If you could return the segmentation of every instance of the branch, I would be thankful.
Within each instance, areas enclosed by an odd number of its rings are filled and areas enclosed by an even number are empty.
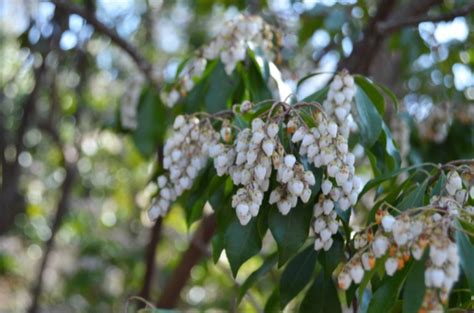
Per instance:
[[[381,23],[377,26],[377,31],[382,34],[389,34],[397,31],[404,27],[415,26],[423,22],[436,22],[453,20],[454,18],[462,16],[466,16],[470,13],[474,11],[474,2],[456,10],[452,10],[451,12],[444,14],[433,16],[424,15],[418,16],[409,17],[405,19],[392,19],[388,21]]]
[[[104,24],[95,17],[94,13],[87,11],[73,3],[62,0],[49,0],[57,7],[71,14],[75,14],[80,16],[95,28],[95,30],[107,36],[118,46],[129,55],[148,80],[158,88],[158,84],[153,76],[153,70],[152,66],[141,54],[135,47],[121,37],[114,29],[110,28]]]
[[[188,249],[184,252],[178,265],[173,272],[167,284],[164,289],[158,302],[156,307],[163,308],[174,308],[177,302],[178,302],[181,291],[188,280],[192,269],[201,259],[206,253],[206,249],[202,249],[207,246],[215,232],[216,224],[216,218],[214,213],[203,218],[198,228],[195,232],[192,240]]]
[[[150,232],[150,238],[149,242],[147,246],[145,257],[146,268],[143,280],[142,288],[140,293],[140,297],[146,300],[149,300],[151,287],[151,282],[152,282],[155,270],[155,258],[157,247],[161,234],[163,218],[159,217],[156,221],[153,227]]]

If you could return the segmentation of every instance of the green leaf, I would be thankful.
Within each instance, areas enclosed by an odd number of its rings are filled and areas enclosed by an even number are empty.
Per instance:
[[[367,313],[378,313],[387,311],[387,309],[392,307],[395,303],[397,299],[408,272],[411,266],[410,264],[405,266],[403,270],[397,272],[393,277],[389,277],[385,279],[381,286],[377,289],[372,298],[369,304]]]
[[[299,308],[299,312],[304,313],[324,313],[328,312],[333,313],[337,313],[341,312],[341,305],[338,297],[337,290],[332,277],[328,277],[321,271],[311,286],[306,293]]]
[[[447,178],[444,172],[442,171],[441,170],[440,176],[437,182],[433,187],[431,191],[431,197],[438,195],[440,195],[444,187],[446,182],[446,178]]]
[[[472,263],[474,259],[474,245],[469,241],[468,236],[460,231],[456,231],[456,242],[457,242],[460,259],[460,263],[465,275],[472,294],[474,294],[474,267]]]
[[[282,309],[307,285],[311,278],[315,269],[317,257],[317,253],[314,249],[313,245],[311,244],[292,259],[288,264],[282,274],[280,281],[280,305]]]
[[[344,259],[344,243],[343,238],[339,235],[333,236],[334,241],[332,247],[327,251],[321,251],[319,254],[319,261],[323,268],[326,276],[331,277],[333,272],[336,268]]]
[[[280,312],[280,302],[279,289],[277,288],[276,287],[268,299],[265,305],[264,310],[265,313],[276,313]]]
[[[474,244],[474,235],[471,235],[474,234],[474,224],[466,220],[464,220],[458,217],[458,219],[457,219],[459,223],[466,232],[472,234],[470,235],[468,235],[466,234],[470,240],[471,243]]]
[[[329,90],[329,86],[327,86],[323,88],[308,96],[301,101],[306,102],[317,102],[322,103],[327,96],[327,94]]]
[[[303,244],[308,236],[312,213],[311,208],[300,204],[294,208],[285,216],[281,214],[275,206],[272,206],[269,212],[268,221],[270,230],[274,238],[277,243],[279,256],[279,266],[281,266],[296,253]]]
[[[232,95],[236,88],[239,74],[235,70],[230,76],[225,72],[225,68],[221,61],[219,62],[212,73],[211,73],[209,78],[204,101],[206,110],[209,113],[215,113],[224,110],[228,108],[228,103],[232,96]]]
[[[418,187],[413,189],[397,206],[398,210],[404,211],[410,208],[419,207],[423,205],[427,187],[429,183],[429,178],[428,178]]]
[[[146,88],[141,95],[138,107],[137,116],[137,127],[132,135],[136,146],[141,154],[148,157],[155,153],[159,143],[163,142],[163,137],[168,125],[173,121],[171,119],[167,118],[168,114],[166,109],[161,102],[159,95],[154,88]]]
[[[243,226],[236,217],[234,211],[234,217],[225,234],[225,249],[233,275],[236,277],[239,269],[242,264],[261,250],[262,241],[257,228],[257,219],[253,218],[247,225]]]
[[[396,112],[397,111],[398,111],[399,106],[399,102],[397,96],[388,88],[382,84],[376,83],[374,84],[385,93],[391,100],[394,106]]]
[[[371,180],[365,185],[363,189],[359,195],[359,199],[367,192],[374,187],[379,185],[383,182],[392,179],[396,177],[400,174],[406,171],[409,171],[418,168],[427,166],[428,165],[424,163],[422,164],[418,164],[407,167],[401,168],[397,170],[391,172],[375,178]]]
[[[403,292],[403,313],[417,313],[422,304],[425,291],[425,280],[424,276],[425,268],[425,263],[426,255],[422,260],[416,261],[414,263],[408,274],[405,286]]]
[[[245,69],[241,67],[242,71],[242,75],[244,79],[246,87],[249,91],[251,100],[257,102],[265,100],[272,99],[273,97],[271,90],[269,89],[257,62],[251,58],[251,61]]]
[[[277,255],[278,254],[274,253],[267,258],[260,267],[247,277],[247,278],[241,286],[240,286],[237,298],[237,302],[239,303],[245,295],[248,289],[252,287],[257,281],[259,279],[270,271],[277,262]]]
[[[380,115],[384,116],[383,115],[385,111],[385,100],[383,96],[379,91],[372,81],[371,81],[365,77],[360,75],[356,75],[355,74],[354,79],[358,87],[362,88],[367,96],[368,96],[373,104],[376,108]]]
[[[367,95],[361,88],[357,88],[357,90],[355,98],[355,102],[357,113],[355,117],[357,123],[361,134],[361,140],[363,145],[367,148],[371,147],[377,140],[382,130],[382,119],[377,110],[375,105]]]

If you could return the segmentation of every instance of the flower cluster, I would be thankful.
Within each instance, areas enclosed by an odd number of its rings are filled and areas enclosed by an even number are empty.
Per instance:
[[[309,129],[304,125],[298,128],[294,133],[292,137],[292,142],[296,143],[300,142],[299,154],[308,157],[308,162],[313,164],[318,168],[325,166],[325,172],[321,186],[322,194],[314,207],[314,215],[315,219],[313,229],[316,235],[315,245],[315,249],[319,250],[323,249],[328,250],[332,245],[332,235],[336,233],[338,229],[336,219],[335,206],[338,205],[340,209],[344,211],[356,203],[361,187],[361,182],[359,178],[355,176],[355,171],[354,164],[355,158],[353,154],[348,151],[348,145],[347,141],[343,135],[339,133],[339,128],[336,122],[328,120],[323,113],[319,112],[313,115],[317,126]]]
[[[225,25],[216,39],[212,41],[206,46],[202,50],[198,51],[197,55],[188,62],[180,72],[177,80],[170,89],[161,91],[161,99],[167,106],[171,108],[178,102],[181,97],[186,95],[195,85],[195,80],[199,79],[203,74],[206,68],[208,61],[218,59],[224,64],[226,73],[230,75],[234,70],[238,62],[245,59],[248,47],[257,47],[262,48],[267,57],[272,61],[278,53],[275,44],[279,42],[279,33],[259,16],[239,16]]]
[[[203,74],[206,68],[207,64],[207,60],[201,57],[197,57],[190,60],[181,71],[178,76],[177,81],[173,85],[171,89],[167,91],[162,90],[160,95],[161,99],[165,105],[171,108],[178,102],[181,96],[185,96],[188,92],[192,90],[195,85],[195,80],[200,78]]]
[[[454,216],[458,216],[464,209],[466,194],[462,184],[462,179],[456,171],[450,171],[445,188],[446,196],[437,196],[433,197],[429,206],[421,208],[414,208],[394,217],[385,211],[379,210],[376,215],[376,222],[379,226],[374,235],[371,228],[355,236],[354,245],[358,252],[343,268],[338,277],[339,288],[348,289],[353,281],[356,285],[361,282],[366,271],[371,271],[374,267],[377,259],[384,263],[385,273],[389,276],[393,276],[397,270],[402,269],[410,258],[421,260],[425,254],[425,281],[426,291],[421,309],[430,311],[442,308],[441,304],[447,301],[450,290],[459,277],[459,260],[456,243],[451,240],[449,235],[450,229],[454,227]],[[424,252],[429,248],[429,253]],[[458,195],[463,194],[463,198]]]
[[[201,120],[192,116],[183,116],[181,115],[176,117],[173,127],[174,131],[170,138],[167,140],[163,150],[163,168],[167,171],[166,174],[158,177],[159,194],[154,204],[148,213],[152,219],[166,214],[172,202],[186,190],[190,189],[200,170],[204,168],[207,163],[209,155],[209,148],[217,143],[219,136],[207,119]]]
[[[348,139],[351,128],[355,128],[355,124],[351,113],[352,105],[351,105],[356,92],[356,88],[353,77],[346,71],[342,71],[336,75],[330,85],[327,97],[323,104],[324,110],[329,117],[336,122],[339,127],[339,132],[344,138]]]
[[[448,135],[449,127],[451,126],[453,118],[452,106],[450,103],[446,103],[442,105],[434,105],[431,109],[429,115],[425,119],[418,123],[418,131],[421,138],[439,143],[444,141]]]
[[[281,184],[273,190],[270,196],[270,204],[276,203],[281,213],[286,214],[296,205],[299,196],[304,203],[308,201],[311,194],[309,187],[315,183],[314,175],[310,172],[305,172],[302,164],[297,164],[296,159],[293,155],[286,155],[277,135],[280,127],[275,123],[265,124],[262,119],[257,118],[252,121],[251,128],[244,129],[237,136],[234,145],[228,146],[221,144],[217,144],[210,149],[210,155],[214,160],[214,165],[218,175],[229,174],[235,185],[243,185],[232,198],[232,204],[242,225],[246,225],[252,217],[257,215],[263,200],[263,195],[269,188],[271,175],[273,167],[277,170],[277,181]]]
[[[245,59],[247,47],[249,43],[259,47],[271,58],[273,58],[274,44],[276,33],[274,29],[268,24],[266,24],[262,18],[258,16],[240,16],[225,25],[221,32],[214,41],[204,48],[203,54],[206,59],[215,59],[219,57],[225,67],[226,73],[231,74],[235,68],[237,63]]]

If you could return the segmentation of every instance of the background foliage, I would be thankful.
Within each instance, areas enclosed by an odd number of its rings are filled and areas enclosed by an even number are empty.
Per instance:
[[[176,113],[196,111],[196,103],[211,113],[245,97],[258,101],[277,96],[267,87],[268,75],[255,59],[246,60],[231,77],[227,77],[219,63],[185,103],[170,111],[162,106],[158,89],[173,81],[180,62],[215,35],[223,21],[242,11],[260,14],[283,31],[283,49],[278,64],[285,82],[300,99],[322,101],[325,93],[319,91],[332,75],[324,74],[301,79],[314,72],[332,72],[343,67],[358,75],[357,110],[364,126],[352,145],[363,143],[367,157],[360,161],[360,173],[367,179],[397,170],[399,161],[405,166],[429,162],[441,163],[474,157],[474,78],[472,67],[474,61],[472,4],[468,1],[154,1],[132,1],[118,0],[57,2],[57,10],[51,1],[0,1],[1,31],[1,69],[0,144],[2,167],[0,238],[0,307],[1,312],[35,311],[38,304],[43,312],[105,312],[122,310],[131,295],[142,295],[156,303],[167,289],[173,291],[179,308],[268,311],[288,303],[287,310],[312,311],[315,301],[322,312],[338,312],[331,299],[337,296],[336,288],[327,277],[342,256],[342,238],[329,253],[318,254],[304,244],[308,233],[292,233],[290,241],[285,235],[280,215],[268,209],[268,226],[255,221],[243,230],[233,215],[219,214],[229,200],[225,192],[221,194],[206,190],[216,211],[218,230],[212,240],[212,250],[198,249],[194,263],[182,265],[190,242],[201,229],[197,221],[201,215],[203,190],[192,190],[162,222],[161,233],[145,215],[155,190],[147,186],[160,170],[155,164],[169,124]],[[410,184],[391,179],[378,193],[397,190],[386,195],[400,206],[399,191],[404,190],[407,196],[403,201],[420,202],[417,190],[424,187],[424,176],[410,171]],[[132,82],[142,77],[138,103],[138,127],[130,133],[120,125],[120,104],[129,100]],[[290,215],[291,229],[307,228],[305,212],[296,210]],[[374,205],[372,193],[359,203],[361,213],[356,219],[364,220]],[[186,265],[189,271],[182,289],[169,284]],[[219,258],[218,250],[231,246],[246,252]],[[389,290],[378,289],[382,299],[400,284],[395,276]],[[416,267],[408,268],[408,283],[415,284]],[[248,96],[238,93],[241,83],[248,91]],[[241,242],[243,232],[250,232],[249,241]],[[464,304],[467,296],[460,293],[457,301]],[[237,272],[239,265],[259,251]],[[443,19],[421,23],[437,16]],[[276,242],[265,231],[268,227]],[[224,183],[211,180],[210,185]],[[201,238],[208,238],[204,229]],[[395,93],[386,92],[384,85]]]

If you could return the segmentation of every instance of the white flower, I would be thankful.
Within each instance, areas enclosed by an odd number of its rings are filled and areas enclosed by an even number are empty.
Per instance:
[[[370,264],[370,257],[369,253],[366,252],[362,254],[361,258],[362,264],[364,268],[366,271],[370,271],[372,268]]]
[[[445,279],[445,275],[443,270],[436,268],[431,271],[431,282],[433,287],[441,288]]]
[[[163,175],[162,175],[158,177],[158,187],[160,188],[164,188],[167,182],[167,177]]]
[[[186,122],[184,117],[182,115],[178,115],[175,119],[173,126],[174,129],[177,129],[182,127],[185,123]]]
[[[394,222],[395,224],[395,219],[393,216],[389,215],[385,215],[382,219],[382,225],[385,231],[387,232],[391,232],[393,228]]]
[[[398,260],[395,258],[388,258],[385,263],[385,268],[387,275],[392,276],[396,271],[398,267]]]
[[[361,281],[364,275],[364,271],[361,265],[356,265],[351,268],[350,273],[351,277],[354,282],[354,283],[359,284]]]
[[[330,238],[325,242],[323,247],[324,251],[328,251],[331,248],[333,243],[333,240],[334,239]]]
[[[414,259],[416,260],[420,260],[423,255],[424,250],[421,247],[417,246],[413,246],[411,250],[411,253]]]
[[[334,204],[331,200],[327,199],[325,200],[324,201],[322,207],[323,207],[323,211],[325,215],[329,215],[333,209],[334,208]]]
[[[267,128],[267,133],[270,138],[274,138],[278,133],[279,129],[278,125],[275,123],[271,123]]]
[[[372,246],[375,257],[378,258],[384,255],[385,255],[386,252],[388,248],[388,241],[386,237],[380,236],[374,240],[373,246]]]
[[[329,229],[325,229],[320,232],[320,236],[321,238],[324,242],[330,239],[332,234]]]
[[[281,198],[281,196],[278,190],[273,190],[270,194],[269,203],[272,204],[277,203]]]
[[[296,130],[291,139],[293,143],[295,143],[301,141],[304,137],[306,133],[305,129],[301,127],[297,130]]]
[[[346,197],[341,197],[338,201],[339,206],[341,210],[346,211],[350,206],[350,202],[348,198]]]
[[[321,185],[321,189],[324,195],[330,194],[328,193],[331,191],[332,187],[332,183],[331,181],[326,179],[326,181],[325,179]]]
[[[434,246],[431,246],[430,249],[430,258],[434,265],[438,266],[442,266],[444,263],[448,258],[448,254],[446,250],[444,249],[440,249]]]
[[[254,169],[255,177],[256,175],[257,180],[261,181],[265,179],[266,173],[266,168],[262,165],[257,165]]]
[[[294,168],[293,167],[296,161],[296,159],[294,155],[289,154],[285,156],[284,161],[286,166],[290,168]]]
[[[288,214],[291,208],[291,204],[287,201],[281,201],[277,203],[277,206],[281,214],[286,215]]]
[[[269,157],[273,154],[275,146],[273,142],[270,140],[265,140],[263,143],[262,148],[267,156]]]
[[[352,282],[351,276],[347,273],[345,272],[341,272],[338,277],[338,287],[344,290],[347,290],[350,286]]]
[[[338,127],[336,123],[332,122],[330,122],[327,129],[331,137],[335,138],[337,134]]]
[[[304,183],[298,180],[292,180],[289,184],[289,189],[291,193],[298,196],[302,194],[304,187]]]
[[[313,224],[314,231],[317,233],[319,233],[324,229],[326,228],[326,222],[322,219],[316,219]]]
[[[314,249],[317,251],[321,250],[324,246],[324,242],[319,238],[317,238],[314,243]]]

